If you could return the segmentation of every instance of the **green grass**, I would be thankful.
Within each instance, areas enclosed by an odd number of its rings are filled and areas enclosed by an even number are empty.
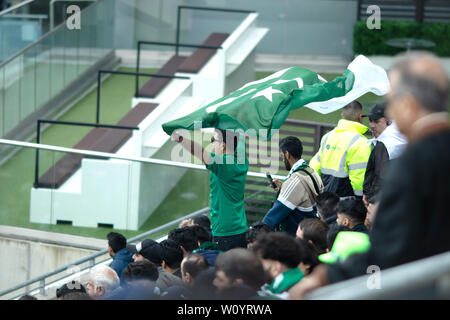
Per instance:
[[[95,228],[75,227],[67,225],[54,225],[29,223],[30,192],[34,179],[34,150],[23,148],[0,168],[0,178],[2,182],[0,186],[0,224],[84,236],[105,239],[107,233],[114,231],[120,232],[129,238],[159,226],[180,217],[209,205],[209,190],[208,173],[196,170],[188,170],[168,196],[147,221],[136,231],[130,231],[105,228]],[[131,99],[134,93],[134,77],[113,75],[102,83],[101,123],[116,124],[131,108]],[[57,125],[52,125],[42,133],[41,142],[45,144],[68,147],[72,147],[91,129],[84,127],[72,127]],[[97,90],[94,90],[76,104],[59,120],[91,122],[95,122]],[[331,123],[336,124],[340,118],[339,111],[324,116],[307,108],[300,108],[291,112],[289,118]],[[40,175],[52,165],[64,154],[51,151],[40,151]],[[373,95],[365,95],[359,100],[365,107],[369,107],[380,98]],[[337,75],[326,74],[322,75],[329,81]],[[255,78],[263,78],[267,73],[257,73]],[[133,71],[133,69],[121,68],[122,71]],[[156,71],[147,69],[142,72],[152,72]],[[139,83],[143,84],[146,78],[142,78]],[[159,232],[158,236],[164,234]]]

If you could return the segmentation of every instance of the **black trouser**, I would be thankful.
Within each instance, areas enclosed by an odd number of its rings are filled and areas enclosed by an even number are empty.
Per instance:
[[[247,243],[245,233],[236,235],[228,236],[214,236],[213,239],[214,243],[217,245],[219,250],[224,251],[231,250],[229,249],[236,248],[247,248]]]

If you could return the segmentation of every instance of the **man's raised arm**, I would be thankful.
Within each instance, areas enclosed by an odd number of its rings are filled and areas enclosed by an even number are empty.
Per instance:
[[[198,159],[202,161],[205,165],[208,165],[210,160],[210,154],[204,150],[204,148],[199,144],[175,132],[173,132],[171,136],[172,141],[174,141],[180,143],[182,147],[188,151]]]

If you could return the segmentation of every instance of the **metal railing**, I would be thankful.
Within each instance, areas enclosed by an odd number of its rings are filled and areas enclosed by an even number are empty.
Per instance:
[[[183,9],[186,10],[191,10],[212,11],[220,12],[239,13],[245,13],[247,14],[257,12],[253,10],[240,10],[236,9],[220,8],[208,7],[186,6],[178,6],[177,9],[177,14],[176,35],[176,54],[177,56],[179,52],[180,42],[180,37],[181,17],[181,13]]]
[[[138,127],[111,125],[95,123],[96,124],[81,122],[75,122],[65,121],[51,120],[39,119],[37,122],[37,129],[36,140],[37,144],[40,144],[41,132],[41,124],[43,123],[63,125],[79,126],[83,126],[99,128],[104,128],[124,130],[139,130]],[[34,187],[37,188],[39,187],[39,149],[36,149],[35,160],[35,178]]]
[[[0,68],[4,66],[15,59],[16,58],[29,50],[34,47],[40,44],[46,39],[50,37],[54,34],[59,30],[65,27],[65,26],[64,22],[58,26],[44,35],[36,41],[27,46],[12,56],[5,60],[0,63]],[[83,9],[82,11],[87,10],[95,6],[99,3],[98,1],[93,3],[89,6]],[[3,14],[6,10],[2,12]],[[30,1],[34,1],[36,0],[32,0]]]
[[[389,299],[450,299],[450,251],[444,253],[381,271],[377,274],[373,273],[316,289],[306,296],[306,299],[315,300],[371,300],[380,299],[384,300]]]
[[[34,0],[26,0],[14,6],[12,6],[2,11],[0,11],[0,17],[1,17],[6,14],[22,7],[30,3],[36,1]]]
[[[104,70],[99,70],[97,80],[97,100],[96,119],[96,123],[100,123],[100,115],[101,93],[101,78],[102,74],[110,74],[123,75],[136,76],[136,80],[137,79],[141,76],[153,77],[158,78],[179,79],[186,80],[190,80],[190,77],[180,76],[163,75],[159,74],[149,73],[129,72],[122,71]],[[136,81],[135,97],[139,96],[138,79]]]
[[[107,248],[98,252],[76,261],[68,265],[63,266],[51,272],[46,273],[42,275],[0,292],[0,298],[6,295],[25,288],[35,283],[39,283],[39,287],[33,291],[39,290],[40,294],[46,296],[46,287],[51,285],[51,284],[59,281],[64,278],[68,277],[67,271],[74,267],[85,263],[89,263],[88,267],[78,270],[82,272],[93,267],[97,264],[103,263],[110,258],[97,262],[94,260],[108,253]],[[209,207],[207,207],[177,219],[127,240],[131,243],[150,237],[171,227],[178,227],[179,223],[186,219],[193,218],[202,214],[209,212]],[[59,274],[64,272],[64,276],[59,279],[53,281],[49,283],[45,280]],[[30,292],[21,292],[19,295],[8,298],[12,300]]]

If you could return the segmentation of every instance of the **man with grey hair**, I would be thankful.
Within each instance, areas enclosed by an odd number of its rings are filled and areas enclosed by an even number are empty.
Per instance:
[[[396,122],[400,131],[408,137],[408,145],[405,151],[389,169],[385,182],[382,186],[381,198],[376,219],[373,226],[371,237],[371,247],[367,252],[353,255],[338,263],[316,268],[314,272],[290,290],[290,299],[298,299],[304,297],[305,293],[321,286],[365,274],[371,265],[376,265],[382,270],[449,251],[448,231],[450,230],[450,216],[448,212],[448,200],[450,196],[450,127],[448,117],[449,78],[437,57],[429,53],[413,52],[401,57],[389,72],[391,90],[388,94],[388,103],[387,110],[388,116]]]
[[[113,291],[120,287],[120,280],[116,272],[111,268],[105,265],[101,265],[92,269],[90,273],[89,279],[89,283],[87,284],[87,288],[90,296],[95,299],[104,299]]]

